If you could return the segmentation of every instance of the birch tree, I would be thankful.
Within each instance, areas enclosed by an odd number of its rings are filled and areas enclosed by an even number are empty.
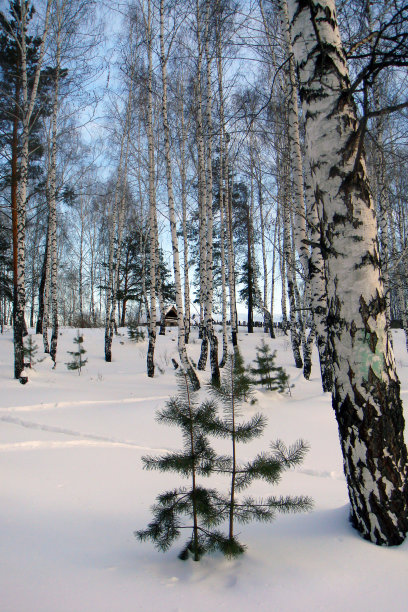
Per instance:
[[[160,0],[160,58],[162,77],[162,110],[166,171],[167,193],[173,257],[173,266],[175,282],[178,330],[178,348],[182,366],[186,374],[189,378],[193,389],[196,390],[200,388],[200,383],[188,357],[185,342],[185,324],[183,310],[183,299],[182,295],[178,240],[173,187],[170,142],[170,131],[168,117],[167,84],[167,65],[168,57],[171,47],[172,38],[166,51],[165,44],[164,15],[164,0]]]
[[[45,45],[49,28],[49,22],[52,0],[47,0],[38,59],[33,80],[30,88],[27,66],[27,22],[29,11],[29,5],[25,0],[21,0],[18,6],[20,25],[20,37],[18,43],[20,49],[21,87],[21,118],[22,124],[20,164],[19,169],[19,179],[16,205],[16,209],[12,209],[14,231],[13,238],[17,260],[14,270],[16,275],[14,283],[14,377],[24,384],[29,379],[24,372],[24,355],[23,338],[25,327],[25,238],[26,216],[26,206],[28,174],[30,126],[37,94],[45,50]]]
[[[351,506],[350,518],[353,525],[366,538],[377,544],[396,545],[403,541],[408,530],[408,474],[407,451],[403,438],[404,424],[398,377],[386,327],[386,303],[380,274],[376,218],[368,182],[355,105],[350,89],[350,79],[338,27],[334,0],[288,0],[289,16],[294,54],[299,76],[299,85],[305,120],[307,156],[312,169],[312,181],[322,233],[321,239],[327,272],[329,338],[334,377],[332,401],[337,421]]]

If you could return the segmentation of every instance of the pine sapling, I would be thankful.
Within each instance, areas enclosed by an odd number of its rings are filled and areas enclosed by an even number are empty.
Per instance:
[[[253,392],[253,381],[245,366],[243,358],[239,350],[238,346],[234,347],[233,361],[234,383],[234,389],[235,397],[243,401],[248,401],[253,405],[256,401]]]
[[[82,357],[86,352],[82,345],[84,341],[83,335],[80,334],[79,330],[77,330],[77,336],[73,339],[73,343],[77,345],[77,351],[68,351],[69,354],[72,355],[72,361],[65,364],[69,370],[78,370],[78,374],[80,375],[83,366],[87,363],[88,359],[83,359]]]
[[[255,360],[255,366],[250,368],[250,373],[255,377],[254,382],[270,390],[276,390],[280,392],[283,392],[287,390],[289,386],[289,377],[281,366],[275,365],[276,351],[272,353],[269,345],[262,340],[261,345],[256,347],[257,352]]]
[[[182,431],[184,442],[183,450],[156,457],[147,456],[142,458],[145,469],[175,472],[190,479],[190,485],[165,492],[156,498],[156,504],[152,507],[153,519],[145,530],[134,532],[140,541],[151,539],[159,550],[166,551],[179,536],[182,529],[191,530],[191,536],[179,556],[183,561],[191,556],[197,562],[204,553],[215,548],[221,535],[213,529],[225,518],[222,509],[226,507],[225,501],[215,490],[203,487],[197,480],[199,476],[209,477],[213,471],[216,455],[203,431],[201,423],[214,421],[216,408],[213,402],[207,402],[197,405],[196,394],[192,389],[188,376],[183,370],[177,375],[179,383],[179,394],[168,401],[165,408],[157,414],[157,421],[180,427]],[[187,517],[190,521],[182,521],[183,516]]]
[[[216,470],[213,470],[230,476],[230,491],[227,503],[228,508],[223,509],[223,513],[227,512],[229,525],[228,536],[218,548],[227,556],[234,557],[244,552],[245,548],[236,538],[234,531],[235,522],[246,523],[252,520],[272,521],[277,512],[298,512],[310,510],[313,501],[308,497],[270,497],[258,500],[248,497],[241,500],[237,499],[237,494],[245,489],[256,479],[262,479],[271,484],[277,484],[284,470],[301,463],[308,447],[301,439],[288,449],[279,440],[271,445],[271,452],[258,454],[251,462],[239,463],[237,456],[237,444],[249,442],[261,436],[266,425],[266,419],[260,412],[244,422],[239,409],[244,396],[240,387],[240,376],[234,368],[235,355],[231,355],[226,365],[220,386],[211,386],[211,391],[217,400],[222,403],[224,415],[202,423],[202,427],[210,434],[231,440],[231,456],[218,457]]]
[[[145,332],[139,328],[137,324],[132,323],[128,323],[128,336],[130,340],[137,343],[143,341],[145,338]]]
[[[28,359],[24,364],[25,367],[31,368],[37,363],[41,362],[44,359],[37,359],[36,356],[38,352],[39,348],[37,344],[33,340],[32,335],[29,335],[26,340],[23,347],[24,353],[24,357]]]

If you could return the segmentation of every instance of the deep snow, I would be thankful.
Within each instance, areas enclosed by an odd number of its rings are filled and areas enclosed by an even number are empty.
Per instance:
[[[218,610],[246,611],[405,611],[408,607],[408,542],[397,548],[379,548],[363,540],[348,524],[348,501],[337,431],[329,394],[322,394],[316,364],[308,383],[293,366],[288,338],[282,337],[270,342],[278,351],[278,361],[291,375],[292,397],[257,390],[257,405],[244,407],[248,416],[261,409],[269,419],[265,436],[239,448],[240,458],[251,457],[278,437],[288,444],[302,437],[312,446],[302,466],[285,474],[278,488],[259,482],[250,489],[254,495],[301,494],[313,496],[316,508],[308,514],[278,516],[274,523],[240,526],[240,540],[247,545],[247,553],[232,562],[217,555],[205,557],[200,563],[179,561],[177,555],[184,541],[182,537],[167,554],[157,552],[150,543],[138,543],[132,531],[144,528],[151,518],[149,507],[157,494],[180,483],[176,475],[142,471],[141,455],[180,447],[180,432],[155,422],[155,413],[177,389],[171,357],[176,355],[176,329],[168,330],[166,337],[159,337],[156,351],[157,375],[153,380],[145,376],[146,343],[132,344],[125,335],[114,337],[112,364],[103,362],[103,330],[83,330],[88,362],[80,376],[65,367],[76,330],[63,328],[60,338],[58,367],[52,371],[49,359],[35,365],[27,385],[22,386],[12,379],[12,330],[0,335],[0,471],[2,485],[0,495],[0,612],[162,612]],[[402,332],[396,331],[394,341],[403,397],[408,406],[408,361]],[[240,328],[240,348],[247,363],[255,356],[255,347],[264,336],[260,328],[251,336]],[[194,329],[189,354],[197,360],[200,346]],[[220,478],[215,485],[225,489],[228,483]],[[208,372],[200,374],[203,384],[208,378]],[[33,336],[40,347],[42,337]]]

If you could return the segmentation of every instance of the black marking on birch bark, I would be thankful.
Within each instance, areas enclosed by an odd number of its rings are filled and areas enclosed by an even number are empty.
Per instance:
[[[154,352],[156,337],[156,330],[149,330],[149,341],[147,355],[147,373],[148,377],[154,377],[155,366],[154,365]]]
[[[352,504],[350,519],[352,523],[363,535],[366,539],[374,540],[377,544],[398,545],[402,542],[408,530],[407,504],[408,500],[407,461],[407,453],[405,445],[401,444],[404,426],[400,402],[399,397],[399,382],[390,380],[388,384],[379,380],[371,370],[370,377],[375,378],[377,383],[374,390],[370,384],[371,393],[375,397],[378,393],[378,398],[386,408],[380,416],[375,405],[353,386],[354,398],[347,396],[340,404],[340,394],[335,392],[333,396],[333,406],[336,412],[344,459],[346,477]],[[352,453],[362,442],[365,446],[365,456],[356,463]],[[362,474],[365,468],[375,484],[376,491],[367,491],[367,474]],[[363,410],[363,419],[357,416],[355,405]]]
[[[109,332],[108,328],[105,333],[105,361],[110,363],[112,359],[112,353],[111,349],[112,343],[112,336]]]
[[[199,360],[197,366],[198,370],[205,370],[206,365],[208,356],[208,340],[207,329],[204,325],[203,328],[203,334],[201,346],[201,351]]]

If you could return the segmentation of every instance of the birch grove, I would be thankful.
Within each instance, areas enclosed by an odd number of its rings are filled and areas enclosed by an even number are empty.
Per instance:
[[[249,334],[258,334],[272,346],[282,337],[294,372],[307,390],[310,380],[320,377],[323,393],[330,393],[340,436],[353,524],[367,540],[388,545],[401,543],[408,530],[407,457],[399,380],[392,345],[396,333],[403,336],[408,351],[408,304],[407,125],[408,8],[402,0],[390,2],[315,0],[237,3],[232,0],[129,0],[119,6],[88,0],[8,0],[0,13],[0,330],[13,326],[14,377],[25,385],[29,379],[24,363],[24,335],[37,333],[56,373],[63,365],[58,340],[62,326],[102,328],[106,366],[112,373],[114,342],[137,341],[146,358],[145,376],[157,384],[166,365],[183,371],[194,389],[220,383],[220,370]],[[174,341],[174,353],[163,354],[164,333]]]

